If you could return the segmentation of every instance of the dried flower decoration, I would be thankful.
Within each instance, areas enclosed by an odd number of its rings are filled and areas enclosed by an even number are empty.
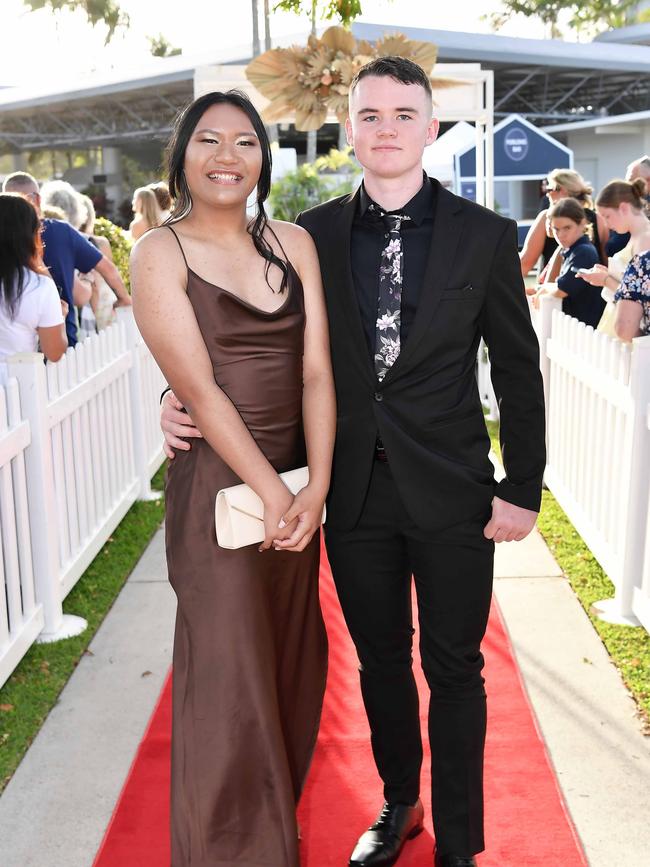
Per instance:
[[[295,114],[295,125],[298,130],[306,131],[317,130],[325,123],[328,114],[334,113],[342,124],[347,116],[349,87],[354,76],[363,65],[377,57],[392,55],[407,57],[420,65],[429,76],[434,90],[464,84],[460,80],[431,76],[437,55],[437,47],[428,42],[407,39],[403,34],[387,35],[373,45],[366,41],[357,41],[349,31],[337,25],[326,30],[321,37],[310,36],[307,45],[272,49],[253,59],[246,69],[248,79],[269,102],[261,115],[268,124]]]

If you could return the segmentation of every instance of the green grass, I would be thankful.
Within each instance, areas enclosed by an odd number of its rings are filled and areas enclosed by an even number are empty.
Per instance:
[[[0,691],[0,792],[3,790],[44,721],[110,608],[126,580],[140,558],[146,546],[160,525],[164,515],[164,503],[162,498],[156,501],[135,503],[66,599],[63,606],[64,612],[83,616],[88,622],[88,628],[80,635],[50,644],[34,644]],[[152,488],[162,490],[164,465],[152,480]]]
[[[591,609],[593,603],[614,596],[614,587],[549,490],[544,490],[542,500],[542,506],[538,522],[538,528],[590,619],[637,704],[639,716],[644,732],[650,736],[650,635],[641,627],[633,627],[610,624],[598,618]],[[487,421],[487,425],[495,452],[500,456],[497,423]]]

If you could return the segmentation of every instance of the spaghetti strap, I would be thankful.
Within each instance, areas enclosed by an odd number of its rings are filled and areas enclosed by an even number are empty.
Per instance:
[[[278,236],[269,223],[268,222],[266,226],[274,237],[278,244],[285,258],[285,264],[290,264],[290,261]]]
[[[186,268],[189,272],[189,266],[184,252],[183,247],[177,234],[171,225],[165,226],[171,231],[177,242],[181,252]]]

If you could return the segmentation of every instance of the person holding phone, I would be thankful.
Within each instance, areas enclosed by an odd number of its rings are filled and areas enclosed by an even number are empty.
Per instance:
[[[549,294],[562,298],[562,312],[596,328],[606,304],[601,296],[581,275],[581,269],[589,269],[600,261],[598,252],[588,236],[588,221],[586,212],[575,198],[564,198],[556,202],[549,210],[549,219],[552,231],[560,248],[563,261],[556,282],[542,283],[536,294]]]
[[[615,180],[606,185],[597,197],[598,211],[611,229],[621,234],[630,233],[631,258],[621,278],[603,265],[595,265],[592,269],[580,271],[581,278],[593,286],[614,292],[614,300],[616,307],[614,322],[614,332],[619,339],[629,342],[635,337],[650,334],[650,223],[646,210],[647,183],[643,178],[638,177],[633,181]]]

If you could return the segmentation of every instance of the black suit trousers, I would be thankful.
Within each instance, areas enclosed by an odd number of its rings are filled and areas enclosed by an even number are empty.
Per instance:
[[[342,609],[360,661],[361,690],[370,726],[373,753],[388,803],[414,803],[419,796],[422,749],[418,696],[412,669],[412,576],[417,597],[422,665],[430,691],[428,730],[432,759],[432,805],[438,851],[469,855],[483,850],[483,758],[486,724],[486,703],[480,646],[487,624],[492,592],[494,544],[482,535],[489,515],[482,514],[432,535],[416,528],[399,495],[388,463],[375,462],[365,503],[358,526],[348,532],[326,528],[327,550]]]

